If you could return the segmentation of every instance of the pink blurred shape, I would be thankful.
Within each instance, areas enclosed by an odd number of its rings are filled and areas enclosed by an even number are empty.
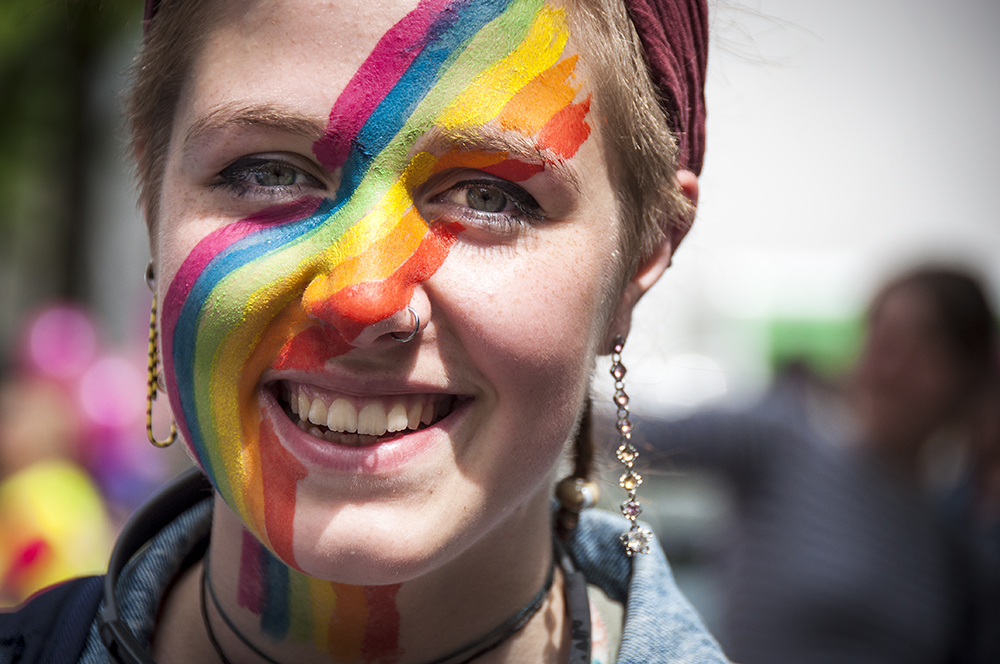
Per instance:
[[[61,379],[68,379],[80,375],[90,364],[95,356],[97,348],[96,330],[87,315],[79,309],[68,306],[56,306],[45,311],[35,319],[28,331],[28,355],[31,366],[49,376]]]
[[[95,362],[86,372],[80,381],[78,398],[81,410],[89,421],[102,426],[114,428],[125,428],[141,419],[145,411],[145,376],[142,370],[131,362],[123,358],[115,356],[106,356]]]

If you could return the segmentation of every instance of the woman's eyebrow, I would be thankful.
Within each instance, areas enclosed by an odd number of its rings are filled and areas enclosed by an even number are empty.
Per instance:
[[[457,128],[451,129],[438,126],[433,127],[417,141],[414,152],[422,151],[440,155],[450,151],[469,152],[506,153],[509,158],[532,164],[542,164],[546,170],[578,192],[581,190],[581,178],[576,168],[563,158],[555,158],[537,145],[535,140],[516,131],[502,129],[492,125],[481,125],[471,128]]]
[[[227,104],[215,108],[195,120],[188,129],[184,137],[183,148],[185,152],[215,133],[237,128],[251,127],[261,128],[293,134],[315,141],[321,137],[326,129],[326,118],[321,119],[274,105],[243,105]]]

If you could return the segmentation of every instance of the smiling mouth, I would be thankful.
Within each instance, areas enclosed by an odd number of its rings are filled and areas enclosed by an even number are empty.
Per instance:
[[[412,394],[365,398],[331,395],[309,385],[282,381],[274,385],[273,393],[286,414],[301,430],[328,442],[351,446],[365,446],[388,441],[433,425],[451,414],[460,400],[459,396],[446,394]]]

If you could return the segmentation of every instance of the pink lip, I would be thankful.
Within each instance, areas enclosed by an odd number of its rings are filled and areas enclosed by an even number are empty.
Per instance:
[[[289,418],[270,390],[261,390],[261,404],[264,417],[270,419],[281,443],[287,450],[307,466],[333,472],[379,475],[390,474],[418,461],[448,441],[448,436],[462,418],[472,400],[460,401],[451,413],[431,426],[367,446],[350,446],[333,443],[311,436],[297,427]]]

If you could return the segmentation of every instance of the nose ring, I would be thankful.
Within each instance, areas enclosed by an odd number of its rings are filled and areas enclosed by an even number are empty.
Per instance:
[[[416,337],[420,329],[420,319],[415,309],[408,304],[406,308],[413,319],[413,329],[405,336],[399,337],[396,332],[391,334],[392,338],[398,342],[403,343],[409,342]]]

